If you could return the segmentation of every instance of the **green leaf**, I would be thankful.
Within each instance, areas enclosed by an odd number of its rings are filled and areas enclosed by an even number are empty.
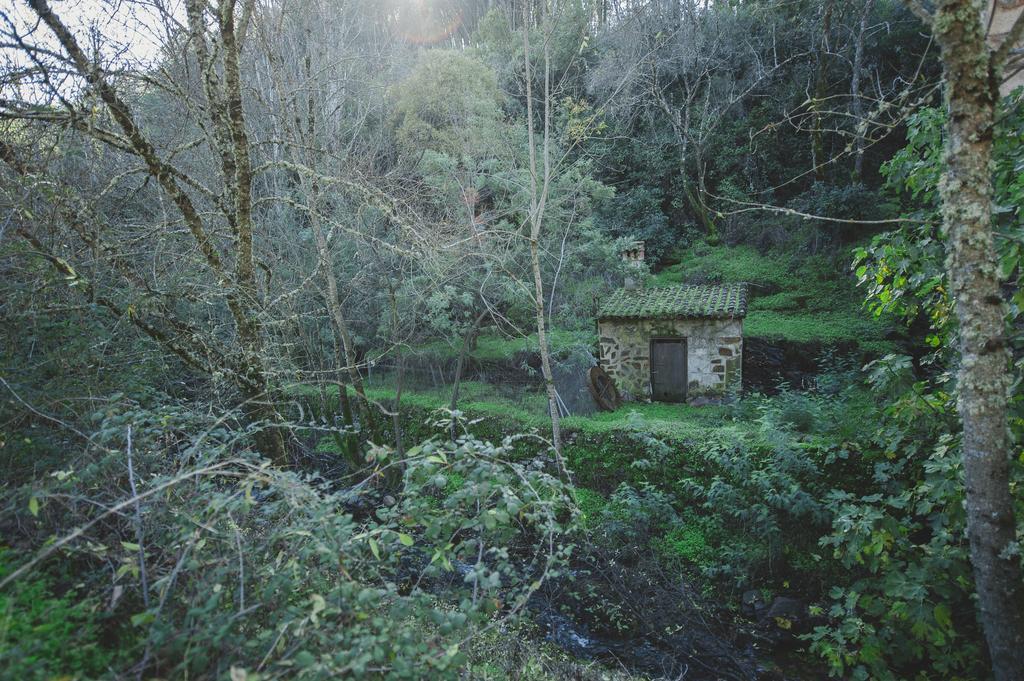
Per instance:
[[[150,611],[144,611],[131,616],[131,624],[138,627],[148,624],[155,620],[155,615]]]
[[[295,655],[294,660],[296,665],[301,668],[305,668],[310,667],[316,663],[316,657],[309,651],[304,650],[299,652]]]
[[[952,629],[951,610],[947,603],[939,603],[933,610],[933,614],[938,625],[942,628],[948,630]]]
[[[399,533],[398,536],[400,543],[405,546],[409,547],[413,546],[414,542],[413,538],[409,534]]]
[[[316,594],[311,596],[312,608],[310,615],[310,619],[314,625],[319,625],[319,619],[318,615],[326,609],[326,601],[322,595]]]
[[[1000,274],[1003,279],[1009,278],[1018,265],[1020,255],[1018,249],[1015,247],[1010,249],[1010,251],[1002,256],[1000,260]]]
[[[381,559],[380,548],[376,540],[371,537],[369,540],[369,545],[372,553],[376,559]]]
[[[39,512],[39,502],[37,497],[33,496],[29,499],[28,507],[29,511],[33,516],[37,517]]]

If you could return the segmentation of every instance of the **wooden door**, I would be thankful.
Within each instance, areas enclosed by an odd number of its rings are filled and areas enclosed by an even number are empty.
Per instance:
[[[682,402],[686,400],[687,380],[687,347],[686,340],[682,338],[653,338],[650,345],[650,355],[652,399],[656,401],[673,402]]]

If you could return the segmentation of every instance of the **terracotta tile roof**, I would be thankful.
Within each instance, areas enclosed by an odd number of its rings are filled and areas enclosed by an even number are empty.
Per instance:
[[[737,318],[746,316],[746,286],[742,284],[724,284],[720,285],[682,285],[634,290],[620,289],[614,292],[602,305],[598,313],[598,319],[681,318]]]

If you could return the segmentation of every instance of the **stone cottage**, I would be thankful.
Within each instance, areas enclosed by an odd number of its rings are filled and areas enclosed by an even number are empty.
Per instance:
[[[740,390],[742,378],[743,320],[746,314],[746,287],[741,284],[722,285],[681,285],[642,289],[622,289],[613,293],[599,309],[598,320],[601,365],[612,378],[620,392],[629,399],[681,402],[703,397],[715,399]]]

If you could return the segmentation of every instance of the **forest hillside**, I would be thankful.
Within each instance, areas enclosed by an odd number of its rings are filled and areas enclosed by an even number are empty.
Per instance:
[[[0,0],[0,679],[723,679],[1024,680],[1024,416],[1021,276],[1024,272],[1024,18],[1021,2],[967,0]]]

